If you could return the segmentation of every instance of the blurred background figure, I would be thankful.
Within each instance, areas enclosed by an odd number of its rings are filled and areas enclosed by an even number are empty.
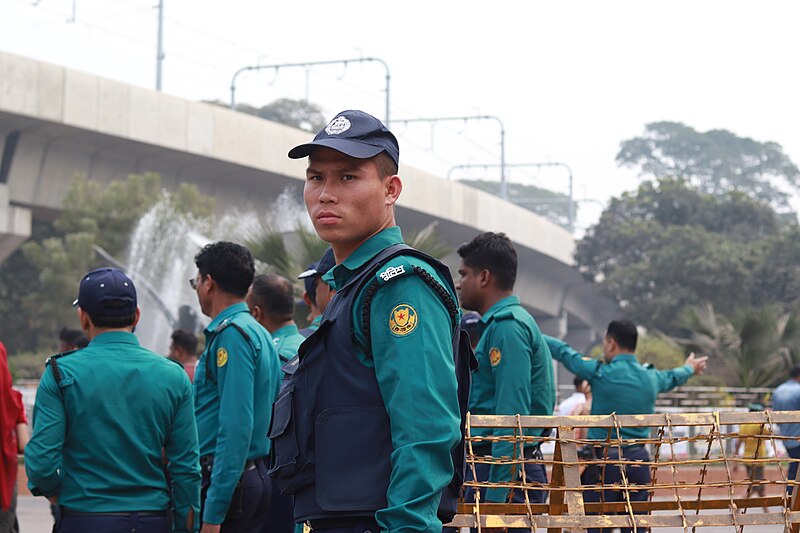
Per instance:
[[[575,389],[571,396],[559,403],[556,409],[556,414],[564,416],[580,415],[584,413],[586,406],[587,398],[586,393],[589,388],[589,384],[587,380],[581,377],[575,376],[573,382]]]
[[[308,269],[299,275],[297,279],[302,279],[304,282],[305,291],[303,295],[303,300],[310,310],[307,319],[309,323],[308,327],[300,330],[300,334],[307,337],[317,330],[321,322],[322,315],[336,291],[320,278],[336,265],[332,248],[328,248],[319,261],[311,264]]]
[[[82,331],[65,327],[60,330],[59,339],[60,342],[59,351],[62,352],[84,348],[88,345],[88,339]]]
[[[461,321],[461,327],[468,333],[472,349],[475,350],[480,339],[481,333],[480,318],[482,317],[476,312],[468,312],[463,314]]]
[[[739,437],[736,442],[736,446],[734,455],[742,457],[744,459],[759,459],[767,457],[770,444],[771,433],[765,424],[755,423],[750,424],[742,424],[739,429]],[[764,480],[764,465],[756,463],[746,463],[747,477],[752,480]],[[751,493],[763,497],[765,494],[765,485],[753,485]],[[764,411],[764,406],[757,403],[752,403],[748,405],[749,412],[760,412]],[[739,464],[735,462],[734,467],[734,471],[738,470]],[[744,454],[740,456],[740,451],[744,446]]]
[[[169,358],[182,364],[189,377],[190,381],[194,381],[194,376],[198,358],[197,350],[198,340],[194,334],[184,330],[178,329],[171,334],[171,342],[168,356]]]
[[[772,396],[772,406],[774,411],[781,411],[800,410],[800,366],[795,366],[790,372],[790,379],[785,382],[776,388]],[[780,433],[787,438],[782,441],[791,460],[787,480],[795,480],[798,468],[798,461],[800,461],[800,424],[780,424],[779,429]],[[789,485],[787,491],[791,494],[793,486]]]
[[[0,341],[0,428],[2,457],[0,461],[0,533],[10,533],[18,530],[15,512],[16,511],[18,455],[23,450],[28,438],[27,425],[21,393],[12,388],[12,378],[8,365],[6,348]]]

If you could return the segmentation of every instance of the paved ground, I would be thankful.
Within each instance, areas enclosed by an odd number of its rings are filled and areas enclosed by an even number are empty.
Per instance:
[[[20,533],[51,533],[53,523],[49,507],[45,499],[29,496],[19,496],[18,501],[18,516],[20,524]],[[782,531],[782,526],[749,526],[744,529],[745,533],[776,533]],[[733,527],[718,527],[714,528],[698,528],[696,533],[729,533],[733,531]],[[683,533],[682,528],[662,528],[653,530],[653,533]]]
[[[53,523],[48,502],[43,497],[23,496],[18,496],[17,513],[20,526],[20,533],[49,533],[52,531]]]

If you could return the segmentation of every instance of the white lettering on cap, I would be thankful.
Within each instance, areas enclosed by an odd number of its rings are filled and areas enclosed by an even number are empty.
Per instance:
[[[326,126],[325,130],[327,134],[332,135],[337,135],[342,133],[346,131],[351,128],[351,123],[345,116],[339,116],[334,119]]]

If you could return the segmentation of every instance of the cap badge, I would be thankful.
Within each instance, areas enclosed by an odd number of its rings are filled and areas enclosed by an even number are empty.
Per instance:
[[[326,127],[325,130],[328,135],[337,135],[342,133],[350,129],[351,123],[346,117],[342,116],[338,116],[331,121]]]

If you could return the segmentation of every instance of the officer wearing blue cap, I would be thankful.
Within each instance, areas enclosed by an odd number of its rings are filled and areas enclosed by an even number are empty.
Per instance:
[[[378,119],[361,111],[340,112],[311,142],[291,149],[289,158],[309,157],[303,199],[319,237],[330,243],[337,264],[321,278],[338,291],[324,313],[320,327],[300,347],[298,365],[283,365],[288,376],[275,403],[270,434],[274,444],[270,472],[284,493],[294,495],[296,522],[309,522],[314,531],[413,531],[438,532],[454,513],[464,465],[461,427],[466,409],[470,361],[462,357],[458,307],[449,270],[438,261],[405,246],[394,216],[394,206],[404,186],[398,172],[399,147],[395,137]]]
[[[310,310],[309,317],[310,325],[306,328],[300,330],[300,334],[307,338],[312,333],[317,330],[322,319],[322,315],[331,299],[335,295],[335,291],[326,283],[322,280],[322,276],[335,266],[335,261],[332,248],[328,248],[324,253],[320,260],[310,265],[307,270],[298,275],[298,279],[302,279],[304,283],[305,292],[303,296],[303,300]]]
[[[191,384],[181,365],[141,347],[132,332],[140,317],[134,283],[120,270],[102,267],[82,277],[77,301],[79,322],[90,341],[88,346],[78,351],[62,353],[49,358],[38,388],[33,419],[33,435],[25,450],[25,464],[31,490],[34,495],[42,495],[61,507],[61,514],[54,530],[61,533],[127,531],[162,533],[167,531],[166,513],[172,500],[175,531],[196,531],[199,517],[199,456]],[[172,485],[168,486],[162,463],[163,448]]]

